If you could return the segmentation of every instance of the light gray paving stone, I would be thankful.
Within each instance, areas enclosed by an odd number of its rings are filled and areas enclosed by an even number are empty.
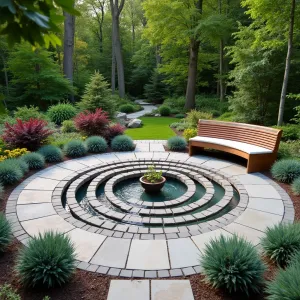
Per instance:
[[[182,269],[183,272],[185,276],[193,275],[197,273],[196,272],[192,267],[190,267]]]
[[[169,271],[167,270],[159,270],[158,273],[158,277],[161,278],[165,278],[170,277]]]
[[[276,199],[258,198],[254,198],[250,197],[249,200],[248,204],[248,208],[256,209],[262,211],[280,215],[284,215],[284,206],[283,201]]]
[[[153,154],[153,158],[151,159],[167,159],[169,155],[169,152],[155,152],[154,150]]]
[[[50,203],[51,201],[52,191],[39,191],[23,190],[20,194],[18,198],[18,204],[24,204],[43,203]]]
[[[17,205],[17,211],[18,217],[20,221],[24,221],[33,219],[40,218],[52,215],[56,215],[56,213],[52,205],[52,203],[43,203],[39,204],[35,204]]]
[[[114,152],[114,154],[118,159],[123,160],[136,159],[136,157],[134,153],[135,152],[130,151],[132,152]]]
[[[148,159],[152,159],[153,155],[153,152],[135,152],[135,156],[139,159],[143,159],[141,158]]]
[[[111,276],[119,276],[119,275],[121,271],[121,269],[115,268],[110,268],[107,274]]]
[[[120,274],[120,276],[125,277],[132,277],[133,271],[131,270],[122,270]]]
[[[281,197],[274,187],[268,184],[266,185],[244,185],[244,186],[248,193],[249,197],[258,198],[264,198],[277,199],[281,199]]]
[[[89,262],[105,239],[107,237],[99,234],[93,233],[77,228],[67,233],[71,240],[74,244],[75,246],[75,250],[77,258],[78,259],[82,261]],[[100,265],[102,264],[97,264]]]
[[[250,209],[246,209],[235,221],[235,223],[238,223],[261,231],[265,231],[268,227],[272,227],[276,224],[280,223],[282,220],[282,216],[277,215],[259,211],[257,210]]]
[[[97,269],[97,271],[95,272],[102,274],[107,274],[107,273],[109,269],[109,267],[101,266]]]
[[[168,246],[171,264],[171,268],[183,268],[197,265],[199,262],[199,249],[198,249],[190,238],[179,238],[181,239],[176,239],[168,240]]]
[[[194,300],[194,298],[190,282],[189,280],[152,280],[151,283],[151,296],[153,300]]]
[[[209,161],[205,162],[200,166],[203,167],[210,169],[220,169],[228,167],[232,165],[233,164],[227,161],[220,160],[214,159],[210,159]]]
[[[150,148],[150,145],[145,143],[140,143],[138,142],[136,143],[136,147],[134,151],[137,155],[140,152],[149,152]],[[143,158],[143,155],[142,157],[136,156],[139,160],[139,158]],[[152,158],[151,156],[150,158]]]
[[[92,264],[96,264],[101,265],[118,268],[124,268],[126,263],[127,258],[130,245],[130,240],[128,239],[122,239],[118,238],[108,237],[105,241],[101,246],[94,256],[91,261]]]
[[[49,191],[53,191],[59,182],[58,180],[42,178],[38,177],[34,179],[27,185],[26,185],[24,189],[27,190],[34,190]]]
[[[145,278],[157,278],[157,272],[155,271],[145,271]]]
[[[248,174],[236,176],[236,177],[240,182],[241,184],[248,185],[264,185],[268,184],[268,182],[262,178],[260,177],[260,173],[251,173],[253,174]]]
[[[74,173],[74,171],[72,170],[66,169],[56,166],[51,168],[50,168],[43,171],[41,175],[41,177],[51,179],[57,180],[61,180]],[[84,167],[83,165],[82,167]]]
[[[165,152],[165,150],[163,146],[163,144],[157,144],[159,143],[155,144],[154,143],[152,144],[151,142],[150,147],[150,151],[155,152],[153,151],[158,152]]]
[[[245,167],[238,165],[232,165],[221,169],[222,173],[223,172],[227,175],[232,176],[239,175],[243,175],[247,173],[247,169]]]
[[[137,240],[133,239],[131,245],[127,264],[126,268],[131,269],[155,270],[162,269],[170,269],[169,263],[167,246],[166,241],[162,240]]]
[[[92,156],[88,156],[74,160],[72,161],[75,161],[84,165],[93,167],[93,166],[101,164],[101,161],[97,158],[95,156],[91,155]]]
[[[149,280],[132,280],[134,281],[126,280],[112,280],[110,284],[110,286],[107,300],[150,300],[150,284]]]
[[[234,222],[222,228],[223,229],[233,234],[235,234],[239,236],[244,238],[255,246],[260,243],[262,237],[265,235],[264,232],[245,226]]]
[[[183,273],[181,269],[171,269],[170,272],[170,276],[173,277],[178,277],[183,275]]]
[[[57,215],[52,215],[54,216],[50,216],[42,218],[31,220],[21,222],[22,225],[24,229],[28,234],[32,236],[36,236],[40,233],[44,234],[43,233],[50,230],[59,232],[60,233],[64,233],[73,229],[74,229],[74,226],[67,222],[59,216]]]
[[[79,171],[87,167],[87,166],[82,160],[81,164],[77,159],[77,161],[73,160],[69,160],[62,163],[58,164],[59,167],[74,171]]]

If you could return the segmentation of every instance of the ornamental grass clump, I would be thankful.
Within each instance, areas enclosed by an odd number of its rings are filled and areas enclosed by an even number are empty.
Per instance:
[[[185,139],[181,137],[178,136],[170,138],[167,142],[167,145],[169,149],[169,150],[174,151],[184,151],[186,149],[187,145],[187,143]]]
[[[102,137],[96,136],[91,136],[93,137],[89,137],[85,142],[87,147],[88,152],[93,153],[101,153],[106,151],[108,147],[106,140]]]
[[[76,115],[77,111],[75,107],[71,104],[65,103],[59,103],[61,104],[54,105],[49,108],[47,113],[52,122],[53,122],[58,125],[60,125],[64,122],[63,121],[72,119]]]
[[[8,159],[0,163],[0,182],[5,185],[10,185],[18,182],[23,177],[24,173],[23,169],[21,168],[20,163],[17,159]]]
[[[72,158],[81,157],[87,154],[87,149],[84,143],[80,140],[73,140],[69,142],[64,146],[64,150],[63,150],[66,156]]]
[[[5,250],[12,240],[12,232],[10,223],[7,221],[3,213],[1,211],[0,213],[0,253],[5,251]]]
[[[266,299],[273,300],[296,300],[300,299],[300,265],[299,260],[296,263],[292,264],[286,269],[279,269],[274,280],[268,283],[266,291],[269,295]],[[297,258],[300,259],[300,257]]]
[[[300,177],[296,178],[293,182],[291,188],[292,186],[292,190],[295,195],[299,196],[300,194]]]
[[[28,242],[28,246],[23,248],[20,253],[17,260],[16,270],[21,282],[25,286],[31,287],[42,286],[48,288],[55,286],[61,286],[69,281],[75,270],[75,249],[68,236],[59,233],[47,232],[41,235],[34,237]]]
[[[284,159],[279,161],[275,162],[271,169],[272,176],[277,180],[281,182],[290,183],[295,179],[300,176],[300,161],[291,159]]]
[[[129,136],[124,135],[120,135],[113,138],[113,139],[111,143],[111,147],[113,151],[130,151],[134,150],[135,147],[133,141]]]
[[[244,293],[248,295],[252,292],[258,293],[263,283],[263,274],[265,270],[265,267],[259,256],[255,247],[244,239],[240,238],[235,235],[227,238],[222,235],[220,238],[213,240],[208,244],[207,244],[202,256],[201,263],[205,277],[205,280],[216,288],[222,288],[231,293],[240,292]]]
[[[291,258],[296,252],[300,250],[300,223],[290,224],[285,224],[281,223],[271,228],[268,228],[266,231],[265,237],[262,239],[261,244],[263,248],[264,254],[281,266],[284,266],[288,264]]]
[[[42,169],[45,165],[45,159],[41,154],[36,152],[31,152],[33,153],[30,153],[23,155],[21,159],[29,166],[29,169],[34,170]]]
[[[63,159],[63,153],[61,149],[60,148],[53,145],[46,145],[42,147],[37,151],[44,157],[44,158],[46,162],[50,163],[61,162]]]

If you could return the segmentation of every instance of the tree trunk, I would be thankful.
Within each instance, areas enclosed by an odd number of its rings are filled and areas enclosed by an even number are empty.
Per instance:
[[[286,96],[287,92],[288,82],[290,70],[291,61],[293,46],[294,23],[295,18],[295,14],[296,0],[292,0],[291,3],[290,23],[289,34],[288,43],[288,47],[286,59],[286,63],[284,76],[281,95],[280,102],[277,126],[281,126],[283,122],[284,109]]]
[[[119,19],[120,15],[121,12],[124,6],[125,0],[122,0],[120,5],[118,5],[118,0],[115,3],[114,0],[110,0],[111,6],[112,20],[113,28],[112,32],[113,50],[114,52],[117,69],[118,84],[119,96],[122,98],[126,97],[125,96],[125,86],[124,67],[120,37]]]
[[[8,75],[7,70],[6,63],[4,55],[1,55],[1,56],[3,63],[3,67],[5,79],[6,91],[6,98],[10,97],[9,96],[9,86]],[[7,105],[4,97],[3,102],[5,107],[7,108]]]
[[[192,39],[190,40],[189,63],[188,78],[186,94],[186,98],[185,109],[189,110],[195,108],[195,100],[196,90],[197,76],[198,66],[197,68],[198,62],[198,56],[200,44],[200,42],[195,40],[196,39]]]
[[[224,70],[224,43],[222,38],[220,41],[220,55],[219,72],[219,80],[220,96],[220,100],[221,102],[224,101],[225,90],[224,85],[224,80],[223,76]]]
[[[112,61],[111,78],[111,86],[112,94],[116,93],[115,92],[116,86],[116,68],[115,51],[115,45],[114,40],[113,38],[115,34],[114,33],[114,22],[112,22]]]
[[[66,77],[71,83],[73,86],[73,61],[74,43],[75,21],[75,16],[73,16],[65,12],[64,13],[65,18],[64,23],[64,49],[63,66],[63,70],[64,74]],[[72,93],[69,97],[70,101],[74,102],[74,96]]]

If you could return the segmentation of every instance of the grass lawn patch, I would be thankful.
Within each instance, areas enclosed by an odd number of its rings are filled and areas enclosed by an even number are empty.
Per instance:
[[[124,132],[133,139],[137,140],[141,140],[168,139],[176,135],[173,130],[169,127],[170,124],[174,122],[178,122],[178,118],[162,117],[142,117],[138,119],[141,119],[144,125],[140,128],[128,129]]]

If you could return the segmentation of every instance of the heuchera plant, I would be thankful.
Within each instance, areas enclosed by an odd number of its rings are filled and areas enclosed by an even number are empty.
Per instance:
[[[28,121],[23,121],[17,118],[17,123],[12,125],[8,123],[5,123],[5,129],[2,138],[9,146],[16,148],[26,148],[31,151],[33,151],[39,148],[44,140],[54,132],[47,128],[47,122],[43,120],[37,119],[31,119]]]
[[[99,108],[94,113],[87,111],[82,112],[77,115],[74,120],[76,128],[83,133],[89,136],[94,135],[99,135],[104,136],[105,132],[110,120],[109,121],[108,113]]]

